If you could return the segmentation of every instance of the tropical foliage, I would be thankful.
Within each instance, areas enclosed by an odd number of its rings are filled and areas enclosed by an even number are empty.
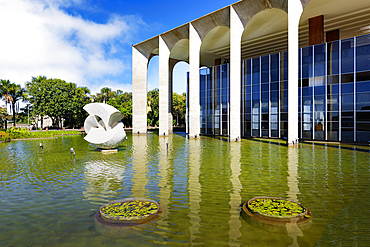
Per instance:
[[[6,128],[5,127],[5,125],[8,115],[7,111],[5,107],[0,107],[0,129]]]
[[[147,102],[148,106],[147,115],[147,121],[149,126],[159,126],[159,90],[160,89],[156,88],[147,93]]]
[[[43,119],[47,116],[51,118],[53,128],[59,128],[64,127],[69,128],[78,127],[82,127],[88,114],[82,109],[87,103],[96,102],[106,103],[118,109],[123,115],[123,122],[126,127],[132,127],[132,93],[119,90],[115,91],[108,87],[104,87],[95,95],[90,95],[90,89],[86,87],[78,87],[75,83],[67,82],[63,80],[44,76],[32,77],[31,82],[26,82],[26,89],[8,80],[0,80],[0,98],[4,100],[6,105],[0,116],[0,127],[2,127],[1,123],[5,123],[5,129],[7,115],[6,110],[9,103],[13,113],[13,117],[14,127],[16,122],[28,123],[28,112],[32,122],[37,126],[43,127]],[[147,93],[147,108],[148,126],[159,126],[159,89],[155,88]],[[180,94],[174,93],[172,97],[173,101],[172,107],[173,121],[174,125],[185,125],[186,101],[186,93]],[[29,100],[29,107],[20,108],[23,112],[18,113],[18,107],[17,103],[21,100]]]
[[[9,135],[5,132],[4,131],[0,131],[0,142],[7,141],[11,140],[10,139]]]
[[[37,138],[54,137],[64,135],[78,135],[83,134],[79,131],[32,131],[32,132],[27,129],[15,128],[14,127],[7,130],[7,132],[8,136],[12,139],[16,139],[33,138]]]
[[[32,113],[36,121],[40,115],[41,122],[44,116],[48,116],[52,119],[53,127],[62,128],[62,121],[64,119],[66,123],[63,126],[67,125],[68,127],[82,126],[87,114],[83,109],[83,106],[91,102],[89,94],[90,94],[90,90],[85,87],[77,87],[76,84],[53,78],[48,79],[42,75],[38,77],[33,77],[31,82],[26,83],[26,86],[29,93],[30,101],[32,103],[33,109]]]

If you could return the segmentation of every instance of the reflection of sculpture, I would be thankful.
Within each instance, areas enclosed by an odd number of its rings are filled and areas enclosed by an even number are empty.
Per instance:
[[[84,139],[94,145],[100,148],[105,149],[110,149],[115,148],[121,144],[124,140],[126,136],[123,123],[120,121],[123,117],[122,113],[115,108],[109,105],[101,103],[91,103],[84,106],[84,110],[86,110],[90,115],[86,119],[84,125],[85,131],[87,134]]]

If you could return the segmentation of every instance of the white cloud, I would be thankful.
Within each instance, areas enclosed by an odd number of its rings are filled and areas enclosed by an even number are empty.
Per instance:
[[[122,16],[114,15],[104,24],[97,23],[84,19],[80,16],[74,16],[67,13],[59,7],[76,4],[82,4],[83,0],[0,0],[0,78],[24,85],[25,81],[30,81],[32,76],[44,75],[48,77],[58,78],[77,83],[80,86],[88,86],[94,94],[95,92],[92,87],[100,89],[104,83],[113,88],[119,88],[120,83],[118,78],[131,74],[131,61],[130,56],[131,50],[125,51],[124,47],[129,47],[138,27],[146,25],[138,16]],[[129,87],[130,81],[123,81],[124,87],[131,91]]]

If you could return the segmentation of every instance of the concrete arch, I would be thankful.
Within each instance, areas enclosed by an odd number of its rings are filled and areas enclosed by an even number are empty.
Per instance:
[[[152,54],[158,55],[159,43],[159,36],[156,36],[144,42],[138,44],[134,46],[133,47],[146,58],[149,60],[152,56]]]
[[[191,23],[197,32],[202,42],[208,33],[208,32],[219,26],[223,26],[230,27],[230,13],[229,6],[212,13],[207,15],[192,22]]]
[[[241,55],[243,59],[284,51],[288,50],[288,24],[288,14],[284,10],[277,8],[269,8],[261,11],[257,13],[248,21],[244,27],[243,33],[241,39],[241,45],[242,55]]]
[[[215,60],[220,59],[220,63],[224,62],[225,60],[229,58],[229,54],[221,56],[214,51],[230,46],[230,27],[226,26],[217,26],[210,30],[209,30],[204,38],[203,38],[200,49],[200,66],[205,66],[210,67],[215,66]]]
[[[189,62],[189,39],[184,39],[186,38],[178,40],[174,45],[173,45],[171,50],[170,51],[170,59],[177,60],[178,62],[181,61]]]
[[[244,0],[246,1],[241,1],[231,6],[235,9],[235,10],[243,25],[245,27],[250,20],[251,19],[256,15],[262,11],[267,9],[271,9],[274,8],[282,10],[288,13],[288,0]]]

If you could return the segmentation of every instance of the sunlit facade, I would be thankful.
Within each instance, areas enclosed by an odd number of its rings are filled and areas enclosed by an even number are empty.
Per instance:
[[[280,0],[267,2],[260,0],[243,0],[221,9],[148,40],[133,46],[133,119],[134,133],[146,133],[146,114],[141,110],[146,102],[146,80],[144,71],[151,57],[159,55],[159,86],[160,108],[159,134],[164,136],[172,132],[171,97],[168,96],[172,89],[173,78],[172,74],[173,66],[179,61],[189,62],[187,93],[187,132],[190,138],[197,138],[201,135],[226,136],[232,141],[237,141],[244,137],[286,138],[288,145],[297,145],[299,140],[310,140],[356,142],[370,142],[370,14],[370,1],[364,0]]]
[[[299,49],[299,70],[298,93],[299,138],[307,140],[319,140],[356,142],[368,142],[370,138],[370,34],[343,40],[305,47]],[[258,137],[283,138],[287,136],[288,95],[287,88],[288,79],[287,52],[281,52],[242,61],[241,90],[241,128],[243,137]],[[200,69],[200,110],[201,134],[210,135],[229,135],[229,99],[230,95],[229,86],[229,63],[209,68]]]

